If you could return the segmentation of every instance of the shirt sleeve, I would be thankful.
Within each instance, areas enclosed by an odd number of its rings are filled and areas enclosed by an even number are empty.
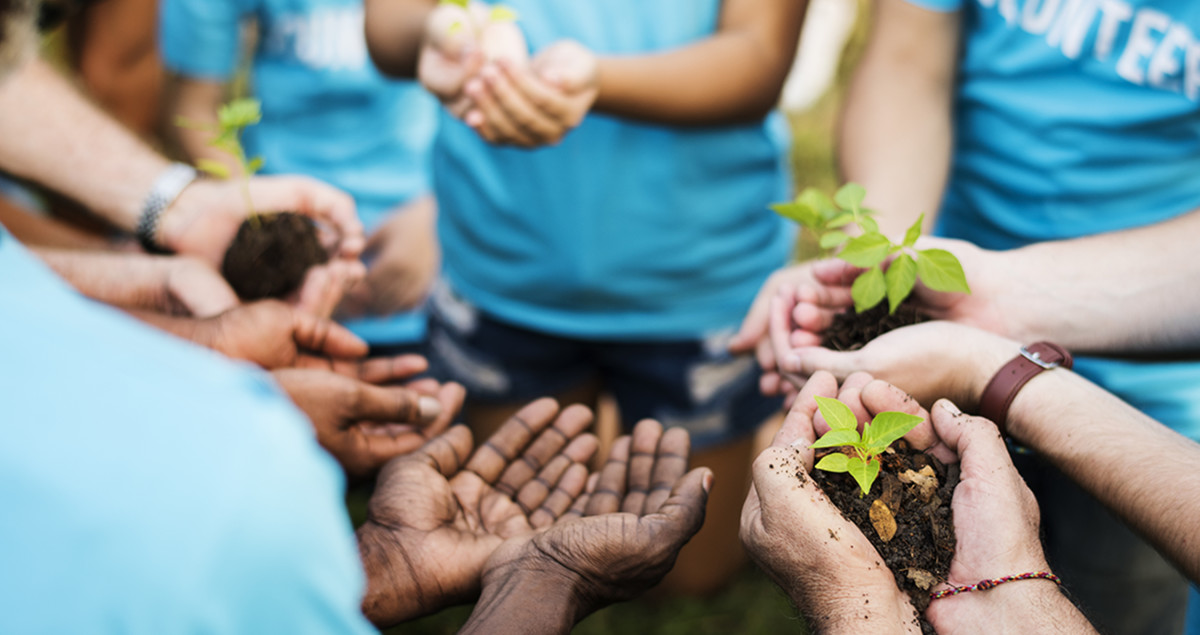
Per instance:
[[[947,13],[959,10],[963,5],[963,0],[902,0],[909,4],[932,11]]]
[[[160,46],[164,64],[170,71],[184,76],[220,80],[229,79],[235,72],[240,49],[240,24],[243,17],[253,10],[252,0],[165,0],[161,5],[159,24]]]

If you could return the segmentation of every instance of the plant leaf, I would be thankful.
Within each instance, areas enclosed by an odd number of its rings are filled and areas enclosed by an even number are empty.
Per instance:
[[[854,282],[851,288],[851,296],[855,303],[856,312],[861,313],[872,308],[882,301],[886,294],[884,275],[879,267],[875,266],[859,276]]]
[[[850,213],[842,213],[831,216],[824,221],[824,226],[827,228],[839,228],[849,224],[854,220],[854,216]]]
[[[878,265],[887,257],[892,246],[889,240],[880,233],[867,233],[850,240],[838,255],[839,258],[853,265],[866,268]]]
[[[921,281],[928,287],[937,291],[971,293],[965,275],[958,259],[950,252],[939,249],[918,250],[917,267],[917,273]]]
[[[853,430],[857,432],[858,424],[856,417],[849,407],[836,399],[819,396],[815,396],[819,410],[832,430]]]
[[[889,313],[894,313],[901,302],[907,297],[914,287],[916,279],[916,262],[907,254],[902,254],[891,262],[885,274],[885,279],[889,304]]]
[[[865,233],[879,233],[879,227],[877,221],[870,217],[865,215],[860,217],[859,224]]]
[[[779,203],[770,205],[771,209],[781,216],[794,221],[806,227],[814,228],[819,226],[821,222],[819,213],[810,206],[800,202],[792,202],[790,203]]]
[[[461,7],[465,9],[469,7],[469,0],[440,0],[441,4],[445,4],[456,5]]]
[[[249,98],[239,98],[221,106],[218,111],[218,122],[223,129],[238,129],[258,123],[261,119],[261,104],[257,99]]]
[[[219,179],[228,179],[231,175],[231,171],[225,163],[207,158],[199,158],[196,162],[196,168]]]
[[[798,203],[807,205],[818,213],[821,218],[826,219],[831,218],[838,215],[839,211],[831,199],[822,191],[814,187],[806,187],[795,200]]]
[[[924,218],[924,214],[922,213],[913,225],[908,228],[906,232],[903,244],[906,247],[912,247],[921,235],[921,230]]]
[[[847,470],[859,485],[864,496],[869,492],[871,486],[878,475],[881,465],[878,460],[863,461],[860,457],[848,457],[847,466]]]
[[[497,4],[492,7],[489,16],[489,21],[494,22],[514,22],[518,20],[519,16],[515,10],[507,5]]]
[[[856,183],[851,182],[845,184],[835,193],[834,200],[842,209],[849,210],[858,211],[864,198],[866,193],[864,188],[860,185]]]
[[[894,442],[902,437],[908,432],[925,420],[921,417],[901,412],[890,411],[877,414],[871,423],[865,426],[862,441],[869,455],[878,455]]]
[[[245,172],[247,176],[252,175],[261,170],[265,162],[262,156],[256,156],[249,161],[246,166]]]
[[[814,449],[852,445],[857,445],[861,444],[861,439],[857,429],[832,429],[815,441],[810,447]]]
[[[819,241],[819,246],[824,249],[828,249],[839,246],[849,239],[848,235],[841,231],[834,230],[822,235]]]
[[[823,457],[814,467],[829,472],[843,473],[848,471],[848,461],[850,457],[840,452],[833,452]]]

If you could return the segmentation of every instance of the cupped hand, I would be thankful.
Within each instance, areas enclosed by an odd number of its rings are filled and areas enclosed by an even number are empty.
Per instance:
[[[764,394],[770,396],[782,394],[788,386],[779,371],[778,359],[781,351],[785,355],[790,351],[791,345],[778,352],[771,336],[773,314],[779,313],[786,316],[787,311],[779,308],[780,299],[794,298],[798,289],[817,288],[813,272],[813,263],[807,262],[777,270],[767,279],[758,292],[738,331],[730,343],[729,348],[732,353],[739,354],[754,352],[763,374],[760,380],[760,388]],[[809,344],[819,344],[820,340],[814,335]],[[784,320],[778,328],[792,329]]]
[[[210,317],[236,307],[239,303],[236,293],[213,266],[195,257],[179,256],[164,260],[167,264],[162,287],[162,294],[153,304],[153,308],[163,313],[201,318]]]
[[[455,426],[414,453],[396,459],[384,466],[369,504],[367,521],[359,530],[360,551],[369,579],[363,610],[376,625],[388,625],[471,599],[478,593],[482,569],[501,542],[549,526],[573,505],[586,486],[587,468],[582,464],[590,459],[598,444],[593,436],[583,433],[593,420],[589,409],[575,405],[560,412],[554,400],[542,399],[523,408],[472,453],[472,436],[465,426]]]
[[[440,263],[440,250],[436,234],[436,206],[431,197],[424,197],[404,208],[396,210],[391,218],[370,237],[364,256],[370,263],[364,279],[349,290],[339,309],[339,314],[349,317],[365,315],[390,315],[417,307],[424,301],[438,274]]]
[[[198,343],[233,358],[248,361],[270,370],[301,365],[320,365],[324,359],[353,361],[366,356],[368,349],[367,344],[344,328],[328,320],[319,318],[274,300],[264,300],[239,306],[213,317],[197,321],[194,340]]]
[[[419,56],[417,76],[421,84],[447,107],[454,116],[462,118],[473,103],[464,93],[463,88],[468,79],[476,74],[483,63],[484,59],[475,25],[486,18],[486,13],[481,17],[477,8],[466,9],[453,3],[440,3],[431,12],[426,21],[424,38]]]

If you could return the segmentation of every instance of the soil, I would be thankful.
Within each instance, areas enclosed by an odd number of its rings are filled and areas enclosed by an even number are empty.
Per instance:
[[[282,298],[299,289],[309,268],[327,261],[329,256],[319,240],[316,227],[311,218],[296,213],[286,212],[277,214],[261,215],[243,221],[233,242],[225,254],[222,265],[222,274],[242,300],[249,301],[267,298]]]
[[[839,351],[857,350],[876,337],[894,329],[926,321],[930,318],[915,308],[915,303],[910,296],[899,305],[894,313],[888,313],[888,303],[885,301],[862,313],[858,313],[852,309],[836,315],[830,327],[825,330],[823,343],[825,347]]]
[[[849,474],[814,470],[811,476],[845,517],[861,529],[892,571],[897,585],[909,595],[919,615],[923,615],[929,603],[929,590],[946,580],[955,549],[951,503],[952,492],[960,480],[958,464],[946,466],[932,456],[910,449],[904,440],[899,440],[881,456],[882,467],[879,476],[866,496],[860,497],[861,489]],[[921,626],[924,633],[934,633],[932,627],[922,619]],[[816,460],[834,450],[818,451]]]

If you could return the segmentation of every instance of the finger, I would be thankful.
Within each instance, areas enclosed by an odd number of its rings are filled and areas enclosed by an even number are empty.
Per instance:
[[[808,333],[812,335],[811,340],[816,339],[815,344],[819,344],[821,338],[815,334],[823,333],[831,327],[836,316],[841,311],[821,307],[810,302],[801,301],[795,305],[791,312],[790,318],[798,328],[796,332]]]
[[[239,299],[229,284],[206,263],[197,262],[192,271],[192,275],[184,275],[180,285],[181,289],[175,292],[177,296],[186,297],[185,304],[193,317],[204,318],[215,316],[239,305]]]
[[[584,434],[571,441],[563,451],[552,458],[540,472],[521,486],[514,499],[522,508],[527,516],[537,509],[553,491],[562,475],[571,465],[585,462],[591,459],[598,447],[598,442],[595,436],[590,434]],[[585,470],[584,481],[588,477]]]
[[[527,68],[517,66],[508,60],[499,60],[499,66],[501,71],[517,90],[521,92],[533,107],[558,123],[560,127],[570,127],[575,123],[571,121],[572,111],[566,104],[561,91],[545,82]]]
[[[773,372],[764,372],[760,377],[759,383],[760,391],[764,396],[773,396],[781,394],[782,388],[782,378],[779,373]]]
[[[565,513],[581,496],[588,480],[588,471],[585,465],[578,463],[572,463],[562,475],[549,493],[529,516],[530,525],[539,530],[550,525]]]
[[[861,349],[854,351],[835,351],[822,347],[806,347],[795,350],[801,362],[798,374],[803,375],[811,374],[821,370],[828,372],[840,379],[845,379],[858,370],[871,370],[869,365],[862,361]]]
[[[583,517],[590,500],[590,496],[597,486],[600,475],[599,473],[593,473],[587,476],[586,483],[583,492],[577,498],[570,508],[564,515],[566,517]]]
[[[690,435],[682,428],[671,428],[663,434],[658,447],[649,492],[643,507],[642,514],[656,513],[670,495],[678,481],[687,471],[690,449]]]
[[[753,302],[738,331],[729,343],[729,350],[736,354],[750,352],[767,333],[769,322],[769,313],[770,303],[775,294],[779,272],[770,277],[759,291]]]
[[[796,349],[813,346],[820,346],[823,342],[823,331],[810,331],[803,328],[797,328],[790,333],[789,342],[794,354],[799,354],[793,349]]]
[[[664,520],[666,530],[659,539],[678,548],[698,532],[704,521],[707,502],[714,478],[712,471],[707,468],[696,468],[680,479],[667,499],[653,516]]]
[[[425,461],[446,478],[450,478],[459,472],[470,453],[473,441],[471,433],[468,427],[464,425],[457,425],[451,427],[444,433],[426,442],[417,453],[417,458]]]
[[[781,371],[792,372],[799,368],[800,362],[790,347],[790,335],[792,328],[790,317],[791,310],[794,305],[794,291],[791,285],[781,285],[779,291],[771,301],[770,306],[769,334],[774,352],[775,363]]]
[[[904,437],[913,449],[933,452],[941,461],[954,460],[955,455],[942,445],[940,453],[935,447],[939,445],[940,441],[933,427],[929,414],[916,399],[901,389],[883,380],[874,380],[862,389],[861,396],[863,404],[872,415],[882,412],[895,411],[920,417],[924,420]]]
[[[261,212],[294,211],[330,225],[337,231],[339,240],[338,255],[345,258],[358,258],[365,245],[363,227],[357,216],[354,200],[347,194],[312,178],[296,176],[264,176],[251,178],[248,186],[255,209]]]
[[[1015,469],[1002,437],[994,423],[982,417],[971,416],[963,413],[949,400],[941,399],[934,404],[931,415],[935,431],[948,449],[954,452],[961,461],[962,471],[964,478],[969,474],[988,474]]]
[[[594,487],[589,489],[590,493],[585,510],[586,517],[619,511],[625,496],[628,464],[632,439],[628,436],[622,436],[613,443],[607,461],[600,471]]]
[[[638,423],[633,430],[625,496],[620,511],[642,516],[645,502],[650,489],[659,443],[663,435],[662,426],[657,421],[646,419]]]
[[[545,398],[533,402],[522,408],[502,425],[500,429],[476,449],[466,467],[487,483],[491,484],[496,482],[504,471],[518,458],[533,439],[549,426],[558,410],[558,404],[553,399]],[[515,489],[505,493],[511,495]]]
[[[855,266],[838,259],[827,259],[813,263],[812,268],[813,277],[819,282],[828,285],[851,287],[855,279],[866,270]]]
[[[772,447],[787,447],[799,443],[807,453],[807,461],[811,462],[811,446],[817,437],[814,427],[814,419],[819,407],[814,397],[819,396],[832,398],[837,395],[838,385],[836,379],[828,373],[818,372],[809,378],[795,400],[772,442]]]
[[[466,83],[465,92],[475,103],[477,112],[481,114],[483,118],[478,127],[485,129],[489,136],[484,136],[490,143],[513,143],[524,146],[535,146],[535,140],[512,120],[509,115],[499,103],[496,96],[490,87],[481,79],[472,79]],[[478,118],[469,116],[467,123],[470,125],[480,123]]]
[[[851,291],[852,287],[839,284],[826,284],[819,281],[815,284],[804,284],[799,286],[796,296],[797,302],[836,312],[852,307],[854,303]]]
[[[299,348],[315,353],[343,359],[354,359],[366,356],[369,349],[365,342],[345,328],[329,320],[298,311],[293,311],[293,338]]]
[[[437,420],[442,413],[442,405],[436,398],[426,395],[421,395],[403,387],[382,387],[355,380],[354,402],[350,405],[350,417],[356,420],[401,423],[415,425],[425,425]]]
[[[558,453],[591,425],[593,418],[591,410],[584,406],[575,404],[562,411],[553,424],[536,436],[533,440],[505,470],[495,486],[497,490],[510,496],[515,494],[547,464]]]
[[[507,72],[494,65],[485,65],[481,72],[481,76],[491,91],[497,104],[509,119],[536,144],[542,144],[557,140],[564,131],[561,123],[535,105],[523,89],[514,83],[513,73]],[[530,74],[528,84],[534,83]]]
[[[365,457],[364,469],[355,471],[351,476],[358,478],[368,477],[394,458],[408,454],[420,448],[427,440],[417,429],[406,426],[398,426],[403,429],[385,433],[381,430],[372,430],[372,424],[356,425],[352,433],[355,437],[353,443],[359,447],[356,455]]]
[[[862,371],[856,371],[843,380],[837,396],[837,399],[850,408],[861,428],[861,424],[871,420],[871,415],[862,403],[861,389],[875,379],[869,374]],[[826,428],[827,424],[822,416],[818,415],[816,419],[817,429],[822,430]]]
[[[428,369],[428,362],[424,356],[413,354],[407,354],[391,357],[376,357],[367,359],[357,364],[356,375],[360,380],[377,385],[392,382],[403,381],[423,372]]]

